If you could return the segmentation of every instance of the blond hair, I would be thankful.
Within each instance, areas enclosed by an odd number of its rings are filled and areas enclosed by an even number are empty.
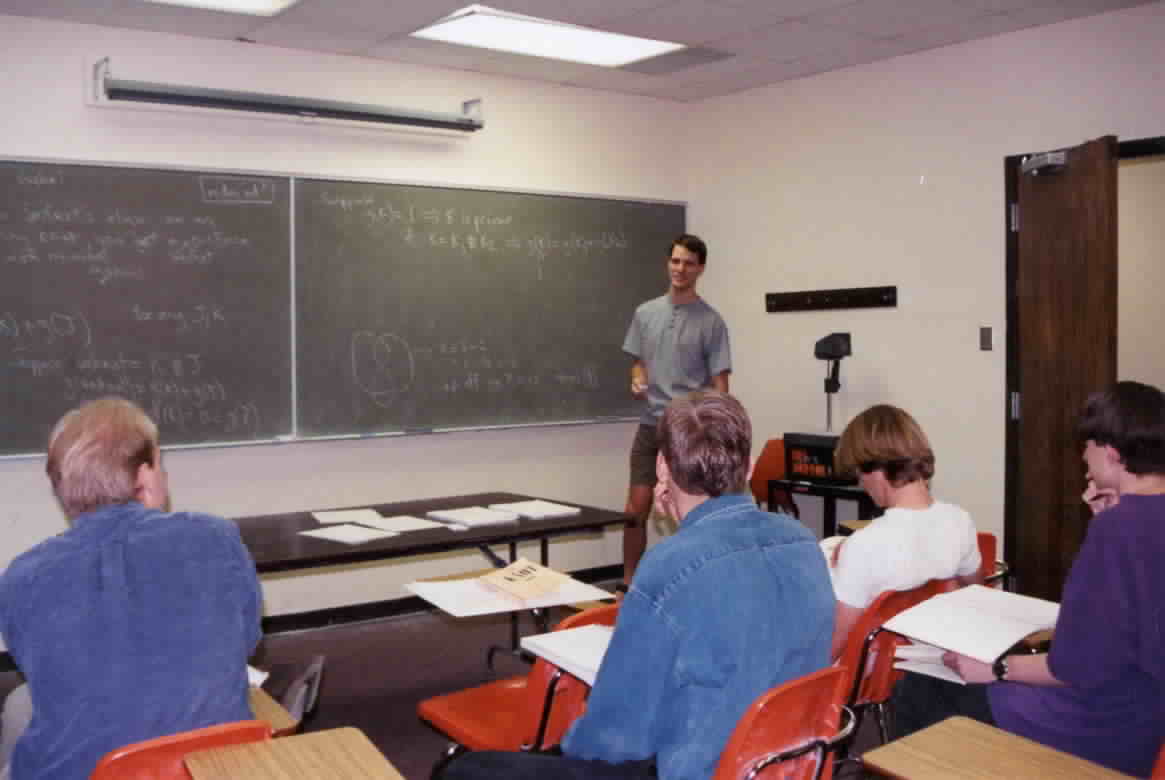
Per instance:
[[[128,502],[135,499],[138,470],[141,465],[157,462],[158,434],[156,425],[140,407],[130,401],[118,398],[107,398],[88,402],[64,415],[50,434],[46,471],[61,507],[70,519],[103,506]]]
[[[928,481],[934,474],[935,458],[928,439],[915,419],[902,409],[888,404],[880,404],[869,408],[853,419],[842,433],[834,453],[835,470],[842,474],[852,474],[859,470],[866,473],[882,470],[891,484],[897,487],[919,480]]]

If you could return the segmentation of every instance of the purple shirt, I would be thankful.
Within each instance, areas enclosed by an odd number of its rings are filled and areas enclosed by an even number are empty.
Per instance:
[[[1165,648],[1163,644],[1162,603],[1165,598],[1165,496],[1124,495],[1118,504],[1095,517],[1067,579],[1049,660],[1050,671],[1064,686],[1038,686],[1007,682],[990,684],[988,692],[993,717],[1003,729],[1130,774],[1148,776],[1165,736]]]

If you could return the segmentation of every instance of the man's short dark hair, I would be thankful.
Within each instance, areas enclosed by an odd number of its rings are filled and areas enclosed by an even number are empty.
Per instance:
[[[699,237],[695,235],[685,233],[674,239],[669,248],[669,254],[676,246],[680,246],[696,255],[700,265],[706,265],[707,249],[705,242]]]
[[[1157,387],[1133,381],[1121,381],[1108,390],[1095,393],[1088,398],[1078,424],[1078,436],[1081,442],[1093,441],[1098,445],[1110,445],[1117,451],[1126,470],[1131,474],[1165,474],[1165,395]]]
[[[687,494],[715,497],[746,491],[751,451],[751,426],[747,413],[739,401],[729,394],[712,391],[701,391],[671,402],[665,409],[658,426],[658,441],[660,450],[676,484]]]

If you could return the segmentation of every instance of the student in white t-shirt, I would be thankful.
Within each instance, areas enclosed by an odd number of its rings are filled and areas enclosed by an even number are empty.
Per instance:
[[[914,418],[902,409],[881,403],[862,412],[844,429],[835,451],[835,470],[840,473],[857,473],[860,485],[884,513],[833,550],[832,573],[837,604],[832,646],[833,658],[839,656],[849,632],[865,608],[883,591],[912,589],[931,579],[957,577],[964,585],[980,581],[980,558],[975,527],[968,513],[955,505],[933,499],[928,482],[934,475],[935,458],[927,438]]]

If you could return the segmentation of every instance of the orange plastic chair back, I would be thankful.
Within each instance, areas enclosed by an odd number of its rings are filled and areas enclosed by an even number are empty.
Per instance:
[[[527,675],[504,679],[423,700],[418,706],[418,715],[457,743],[471,750],[492,750],[513,751],[532,748],[539,749],[557,744],[575,718],[584,711],[589,686],[565,673],[557,681],[545,732],[539,741],[538,732],[551,681],[557,669],[539,657]],[[563,619],[554,629],[559,630],[591,624],[614,625],[618,610],[617,603],[585,610]]]
[[[783,438],[775,438],[767,441],[755,463],[749,482],[751,492],[758,504],[765,504],[769,498],[768,483],[770,479],[786,478],[785,450]],[[786,490],[775,491],[776,506],[767,507],[769,511],[782,510],[797,518],[800,514],[792,498]]]
[[[763,757],[819,740],[828,741],[838,733],[845,693],[846,670],[835,666],[787,682],[766,692],[756,699],[738,722],[721,755],[712,780],[742,780]],[[831,776],[833,757],[828,751],[810,751],[804,755],[775,764],[761,775],[765,778],[778,777],[788,780]]]
[[[895,647],[908,641],[894,633],[878,631],[885,622],[899,613],[922,602],[935,595],[956,589],[961,586],[956,578],[931,580],[916,588],[904,591],[885,591],[862,613],[846,640],[837,664],[848,669],[847,704],[852,708],[859,708],[869,704],[887,701],[895,684],[903,673],[893,668]]]
[[[1165,780],[1165,743],[1163,743],[1154,767],[1150,776],[1151,780]]]
[[[191,780],[191,776],[185,766],[184,759],[188,754],[205,749],[262,741],[271,738],[271,728],[265,721],[249,720],[223,724],[134,743],[107,753],[98,763],[90,776],[90,780]]]

